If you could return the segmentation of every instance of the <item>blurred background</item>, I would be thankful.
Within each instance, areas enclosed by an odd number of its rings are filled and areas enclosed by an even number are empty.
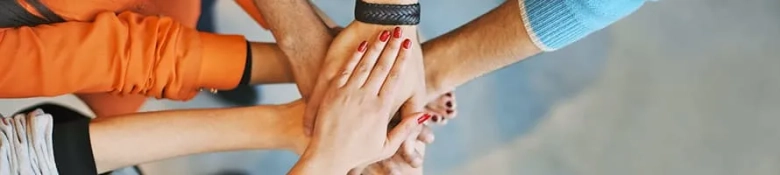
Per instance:
[[[479,174],[502,175],[530,174],[539,175],[655,175],[659,174],[702,175],[775,175],[780,174],[780,52],[780,0],[667,0],[647,4],[636,13],[610,27],[556,52],[542,54],[482,77],[457,89],[459,117],[445,126],[436,128],[436,142],[428,147],[425,172],[432,175],[468,175]],[[298,158],[292,153],[277,151],[249,151],[207,154],[179,158],[141,165],[145,175],[208,175],[239,173],[257,175],[284,175]],[[422,0],[423,18],[420,29],[424,38],[436,37],[475,18],[503,2],[499,0]],[[243,34],[255,41],[274,41],[270,34],[258,26],[232,1],[218,0],[212,9],[217,32]],[[204,94],[189,102],[150,101],[144,106],[145,111],[187,108],[209,108],[226,106],[211,95]],[[83,104],[71,95],[52,98],[38,98],[14,100],[0,100],[0,112],[7,114],[44,100],[65,103],[87,112]],[[294,85],[257,86],[262,104],[284,103],[299,97]],[[315,3],[340,24],[344,25],[351,21],[354,0],[320,0]]]

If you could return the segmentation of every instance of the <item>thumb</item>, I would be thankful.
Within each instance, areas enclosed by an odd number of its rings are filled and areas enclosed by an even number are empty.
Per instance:
[[[401,113],[404,114],[409,114],[416,113],[420,111],[424,111],[427,103],[425,99],[421,97],[425,97],[424,96],[418,95],[414,95],[408,99],[402,104],[401,109]],[[404,118],[408,117],[412,117],[413,116],[405,115]]]
[[[309,101],[308,101],[304,111],[303,122],[304,128],[304,132],[306,136],[311,136],[313,131],[314,126],[316,119],[317,111],[318,111],[321,98],[322,95],[316,94],[315,93]]]
[[[403,142],[413,134],[421,130],[424,122],[431,118],[432,115],[423,113],[417,113],[410,116],[404,117],[400,124],[389,132],[385,145],[383,152],[383,159],[389,157],[395,153],[399,148]]]
[[[311,136],[314,129],[316,118],[320,105],[323,100],[327,90],[327,85],[329,81],[318,81],[315,86],[310,98],[306,98],[306,106],[304,112],[303,120],[304,130],[304,134],[307,136]]]

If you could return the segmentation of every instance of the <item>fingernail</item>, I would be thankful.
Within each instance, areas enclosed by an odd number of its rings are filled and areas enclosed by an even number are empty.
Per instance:
[[[393,33],[394,38],[400,38],[402,33],[401,28],[399,27],[395,27]]]
[[[362,41],[364,42],[361,42],[358,48],[358,51],[361,52],[365,52],[367,48],[367,41]]]
[[[452,93],[446,93],[445,95],[449,97],[453,96],[452,95]]]
[[[431,116],[430,114],[425,114],[423,115],[420,117],[419,117],[417,121],[418,121],[418,124],[421,124],[425,122],[432,117]]]
[[[403,41],[403,45],[402,43],[404,49],[409,49],[411,46],[411,40],[409,39],[407,39]]]
[[[447,112],[445,113],[450,114],[454,112],[454,111],[449,109],[445,111]]]
[[[434,118],[433,116],[431,120],[434,122],[438,122],[439,120],[439,116],[434,116]]]
[[[385,31],[387,30],[383,31],[380,35],[380,41],[384,42],[388,41],[390,35],[389,31]]]
[[[451,101],[448,101],[445,105],[449,108],[451,108],[453,106]]]

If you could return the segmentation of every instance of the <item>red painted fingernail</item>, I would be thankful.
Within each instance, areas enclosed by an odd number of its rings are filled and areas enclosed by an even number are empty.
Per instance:
[[[449,109],[445,111],[447,112],[445,113],[450,114],[454,112],[454,111],[450,109]]]
[[[389,31],[385,31],[387,30],[383,31],[380,35],[380,41],[384,42],[388,41],[388,40],[390,36],[390,35]]]
[[[451,101],[448,101],[445,105],[449,108],[451,108],[453,105]]]
[[[407,39],[403,41],[402,45],[404,49],[409,49],[411,46],[411,40],[409,39]]]
[[[432,117],[431,116],[430,114],[425,114],[423,115],[422,116],[418,118],[417,122],[419,123],[417,124],[421,124],[425,122]]]
[[[439,120],[439,116],[434,116],[434,118],[433,116],[431,120],[434,122],[438,122]]]
[[[400,38],[402,34],[401,28],[399,27],[395,27],[394,30],[393,34],[394,38]]]
[[[451,97],[452,95],[452,93],[447,93],[445,94],[447,97]]]
[[[361,42],[358,48],[358,51],[361,52],[365,52],[367,48],[367,41],[362,41],[364,42]]]

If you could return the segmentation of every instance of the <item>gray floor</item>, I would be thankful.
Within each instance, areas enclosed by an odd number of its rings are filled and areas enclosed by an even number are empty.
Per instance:
[[[728,174],[775,175],[780,173],[780,91],[780,0],[687,0],[683,1],[661,1],[648,4],[637,13],[609,28],[557,52],[543,54],[478,79],[458,89],[460,117],[445,127],[437,128],[437,141],[430,147],[425,174],[481,174],[502,175],[527,174],[550,175],[577,174],[589,175],[658,174]],[[282,152],[253,151],[199,155],[143,165],[148,174],[212,174],[226,170],[248,171],[252,174],[282,174],[297,160],[294,155]],[[423,36],[437,36],[477,16],[501,2],[496,0],[425,0],[422,30]],[[256,40],[270,40],[270,35],[260,30],[230,1],[220,1],[218,5],[220,31],[227,33],[243,33]],[[258,86],[263,92],[263,103],[281,103],[298,97],[290,85]],[[188,103],[157,101],[147,104],[146,110],[219,106],[211,96],[203,95]],[[317,2],[342,25],[350,20],[352,0],[328,0]],[[0,112],[6,113],[43,99],[0,100]],[[54,99],[83,108],[81,104],[68,95]]]

